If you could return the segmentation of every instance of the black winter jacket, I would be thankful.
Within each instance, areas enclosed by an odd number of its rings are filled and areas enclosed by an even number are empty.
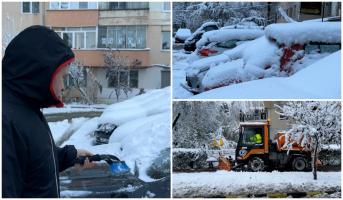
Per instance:
[[[57,99],[51,91],[52,87],[51,82],[52,78],[57,71],[73,60],[74,54],[61,38],[54,31],[42,26],[33,26],[26,29],[16,36],[10,43],[6,49],[2,62],[2,109],[2,197],[59,197],[59,173],[69,167],[74,165],[77,153],[75,146],[69,145],[62,148],[57,147],[54,142],[48,125],[40,109],[52,106],[62,106],[62,102]]]

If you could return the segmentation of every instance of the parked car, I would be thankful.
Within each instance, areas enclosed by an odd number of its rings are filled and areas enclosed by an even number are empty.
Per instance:
[[[194,51],[196,48],[196,42],[200,40],[203,33],[214,30],[218,30],[219,28],[218,23],[216,22],[206,22],[193,33],[190,37],[186,39],[184,49],[186,51]]]
[[[255,39],[262,36],[264,34],[263,30],[257,29],[220,29],[218,30],[210,31],[203,34],[200,40],[196,43],[197,53],[200,55],[205,57],[219,54],[226,50],[234,48],[239,45],[244,43]]]
[[[184,43],[186,39],[192,35],[191,31],[190,30],[190,29],[185,28],[181,28],[179,29],[178,29],[175,35],[175,43]]]
[[[95,145],[106,144],[109,142],[109,139],[113,132],[118,126],[114,124],[108,123],[104,123],[106,124],[99,124],[96,130],[94,131],[95,141],[94,140]]]
[[[285,77],[290,76],[302,69],[322,58],[332,53],[341,49],[340,26],[340,22],[302,22],[300,23],[273,24],[266,27],[264,36],[252,41],[248,42],[226,51],[218,55],[194,61],[186,71],[186,85],[181,85],[194,94],[220,87],[242,82],[271,77]]]

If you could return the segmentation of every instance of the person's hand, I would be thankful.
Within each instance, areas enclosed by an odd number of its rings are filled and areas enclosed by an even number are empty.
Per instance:
[[[88,169],[93,168],[95,167],[95,163],[90,162],[88,158],[86,158],[83,165],[77,164],[76,167],[79,168]],[[90,152],[86,150],[82,149],[77,149],[77,157],[84,156],[91,156],[94,155]]]

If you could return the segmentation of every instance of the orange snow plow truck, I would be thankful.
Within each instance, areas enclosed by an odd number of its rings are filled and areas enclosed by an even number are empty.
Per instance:
[[[236,159],[230,164],[234,170],[262,171],[280,170],[305,171],[311,171],[311,152],[293,141],[294,142],[290,148],[285,145],[285,133],[277,133],[276,139],[272,140],[270,138],[270,126],[269,121],[253,121],[251,122],[241,122],[240,124],[239,139],[235,153]]]

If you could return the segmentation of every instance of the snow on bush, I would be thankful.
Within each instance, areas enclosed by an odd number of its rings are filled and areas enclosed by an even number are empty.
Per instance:
[[[200,40],[196,43],[196,48],[200,48],[208,43],[213,42],[223,42],[233,40],[242,40],[240,41],[248,40],[252,40],[262,36],[265,33],[261,30],[255,29],[219,29],[221,30],[216,30],[207,32],[203,34]]]
[[[341,72],[340,68],[341,64],[341,51],[338,51],[318,61],[302,70],[290,77],[286,78],[269,78],[262,80],[257,80],[228,86],[208,91],[192,97],[193,98],[206,98],[210,99],[214,98],[218,99],[231,98],[250,98],[257,99],[255,98],[289,99],[300,98],[298,99],[309,98],[334,98],[336,99],[341,97],[341,89],[340,84],[341,80],[340,76]]]
[[[173,148],[173,169],[176,170],[180,170],[199,169],[208,168],[207,158],[207,154],[205,150],[201,149],[191,149],[177,148]]]
[[[181,28],[177,30],[175,37],[181,39],[181,40],[185,40],[189,37],[190,37],[192,33],[191,32],[189,29],[183,28]]]
[[[296,23],[288,23],[272,24],[266,27],[265,31],[265,35],[270,38],[274,39],[280,44],[284,44],[287,46],[294,44],[304,44],[310,42],[337,43],[341,43],[341,22],[298,22]]]

